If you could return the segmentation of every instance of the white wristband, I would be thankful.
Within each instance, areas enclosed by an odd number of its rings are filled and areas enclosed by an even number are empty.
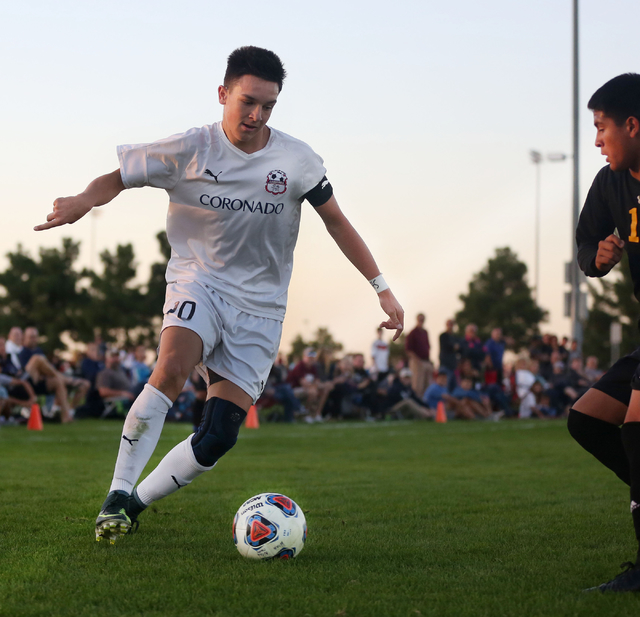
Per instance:
[[[381,274],[368,281],[378,294],[390,288]]]

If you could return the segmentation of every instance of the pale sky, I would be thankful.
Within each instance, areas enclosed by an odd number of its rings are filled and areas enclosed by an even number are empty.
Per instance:
[[[462,307],[457,298],[498,247],[510,246],[528,266],[533,283],[535,172],[528,150],[571,153],[572,2],[499,0],[446,2],[325,1],[322,5],[300,2],[131,1],[33,1],[26,3],[4,3],[0,6],[3,119],[0,186],[4,202],[2,256],[20,243],[35,254],[39,246],[60,246],[62,236],[82,241],[81,265],[98,264],[97,253],[121,243],[134,243],[142,281],[147,278],[149,265],[159,258],[155,235],[164,228],[168,198],[162,190],[134,189],[74,225],[37,234],[31,228],[44,220],[55,197],[78,193],[96,176],[117,169],[116,144],[153,141],[222,118],[216,92],[224,73],[228,53],[247,43],[273,49],[284,62],[289,75],[269,124],[309,143],[323,158],[339,204],[366,241],[413,326],[416,313],[423,311],[434,343],[446,320]],[[283,336],[283,351],[298,332],[307,338],[320,326],[326,326],[348,351],[368,352],[383,314],[372,289],[339,252],[310,205],[305,203]],[[616,74],[639,71],[640,41],[637,31],[638,0],[582,1],[580,6],[581,48],[581,201],[604,160],[593,145],[595,134],[586,104],[593,91]],[[540,304],[551,313],[546,330],[568,335],[570,322],[563,317],[564,264],[571,256],[572,162],[544,163],[541,169],[541,225]]]

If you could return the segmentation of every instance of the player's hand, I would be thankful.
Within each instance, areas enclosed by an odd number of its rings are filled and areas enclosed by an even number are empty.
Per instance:
[[[615,265],[619,263],[622,257],[623,248],[625,244],[624,241],[614,234],[612,234],[604,240],[599,242],[597,251],[595,264],[598,269],[604,272],[609,272]]]
[[[34,231],[40,231],[67,224],[73,224],[81,218],[91,210],[94,204],[82,193],[73,197],[58,198],[53,203],[53,211],[47,215],[47,222],[34,227]]]
[[[378,294],[381,307],[385,313],[389,316],[388,320],[381,323],[380,327],[391,330],[395,328],[396,332],[393,337],[393,341],[397,340],[402,333],[404,328],[404,311],[403,309],[394,296],[390,289],[388,289]]]

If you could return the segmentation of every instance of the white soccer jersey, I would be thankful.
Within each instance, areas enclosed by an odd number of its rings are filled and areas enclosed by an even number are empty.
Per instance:
[[[293,263],[293,252],[298,234],[303,196],[319,184],[326,172],[321,158],[306,144],[272,128],[267,146],[251,155],[241,151],[229,142],[219,122],[148,144],[118,146],[121,177],[126,188],[149,186],[166,189],[170,199],[167,221],[167,233],[172,251],[166,274],[167,282],[192,280],[211,287],[232,306],[253,315],[283,320]]]
[[[371,353],[374,364],[376,368],[379,372],[387,372],[389,369],[388,363],[390,350],[388,343],[378,338],[372,345]]]

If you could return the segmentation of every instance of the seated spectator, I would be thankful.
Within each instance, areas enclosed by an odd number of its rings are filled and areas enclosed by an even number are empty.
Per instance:
[[[501,384],[503,379],[503,358],[505,350],[505,343],[503,339],[501,328],[494,328],[491,332],[491,336],[484,345],[483,350],[486,355],[485,360],[486,367],[485,376],[485,384]],[[491,379],[488,378],[491,374]]]
[[[584,369],[584,373],[588,380],[593,384],[601,378],[604,372],[598,368],[598,358],[595,356],[587,356],[586,361]]]
[[[526,419],[534,416],[541,419],[556,417],[556,411],[551,407],[550,396],[544,390],[544,386],[540,381],[536,380],[532,385],[529,391],[521,401],[518,416],[521,419]]]
[[[573,401],[578,398],[578,392],[571,386],[565,366],[562,362],[556,362],[553,366],[553,372],[547,392],[550,397],[552,406],[556,411],[556,415],[567,415]]]
[[[354,412],[352,405],[352,395],[355,389],[353,382],[353,364],[351,355],[346,355],[338,362],[333,371],[333,378],[331,382],[331,388],[323,412],[325,416],[333,418],[342,418],[352,416]]]
[[[100,352],[100,348],[97,342],[91,342],[86,345],[85,352],[78,369],[79,376],[89,381],[90,387],[85,400],[85,404],[76,409],[76,417],[99,417],[104,410],[104,404],[96,386],[96,376],[105,368],[104,361],[104,357]]]
[[[300,412],[301,406],[300,402],[296,397],[290,384],[285,381],[285,374],[284,365],[275,363],[272,367],[263,392],[257,403],[258,408],[270,407],[274,405],[282,405],[283,421],[289,423],[293,423],[296,413]]]
[[[352,357],[352,363],[353,371],[351,380],[355,390],[352,395],[352,401],[355,406],[365,410],[366,417],[380,417],[384,410],[379,407],[377,397],[377,373],[373,378],[365,367],[365,362],[364,355],[360,353],[355,353]]]
[[[306,419],[309,422],[322,422],[322,410],[326,401],[332,385],[328,382],[321,382],[318,376],[317,366],[315,366],[316,352],[314,349],[309,347],[304,350],[302,359],[294,367],[289,373],[287,377],[287,382],[291,386],[296,397],[308,410],[308,415]]]
[[[19,406],[25,406],[29,407],[38,400],[30,382],[26,379],[21,379],[18,375],[18,371],[10,360],[6,351],[6,339],[0,337],[0,383],[7,391],[7,395],[8,407]]]
[[[31,353],[31,348],[25,349],[23,343],[24,337],[21,327],[12,327],[9,333],[9,339],[6,343],[6,351],[16,372],[15,376],[30,381],[36,395],[44,395],[55,394],[55,401],[60,410],[61,423],[67,423],[73,421],[73,412],[68,400],[67,389],[67,379],[55,369],[42,353],[36,352]],[[35,347],[37,347],[37,329],[29,329],[29,342],[33,347],[34,335],[35,330]]]
[[[571,397],[572,399],[571,404],[579,398],[591,387],[592,382],[583,371],[583,361],[581,357],[576,357],[570,361],[570,367],[567,373],[567,379],[568,385],[572,390]]]
[[[553,348],[551,344],[551,334],[545,333],[542,337],[541,343],[538,349],[538,354],[534,359],[538,361],[540,375],[547,381],[549,381],[553,372],[553,364],[551,359],[551,355],[553,351]]]
[[[462,379],[470,379],[474,386],[480,383],[480,371],[476,370],[473,365],[472,361],[468,358],[463,358],[459,363],[456,378],[457,378],[456,383],[459,384]]]
[[[423,403],[430,409],[436,413],[439,402],[443,403],[448,416],[452,418],[469,419],[475,419],[474,414],[465,401],[457,399],[450,394],[448,390],[448,381],[450,373],[445,369],[437,372],[435,378],[435,382],[428,387],[423,397]]]
[[[412,387],[412,375],[410,369],[405,368],[400,371],[399,375],[395,377],[387,393],[387,407],[386,412],[397,414],[401,417],[406,415],[410,417],[424,419],[435,419],[435,412],[425,406],[417,396]]]
[[[99,352],[98,343],[92,342],[87,344],[84,357],[81,362],[79,371],[81,376],[91,383],[91,388],[95,388],[97,374],[104,369],[105,365],[104,364],[103,357]]]
[[[114,348],[107,351],[105,358],[105,368],[96,376],[96,386],[100,396],[105,401],[117,402],[122,406],[122,411],[127,410],[140,392],[141,392],[145,384],[134,386],[132,385],[129,377],[121,365],[120,351]]]
[[[473,384],[470,378],[466,377],[460,380],[460,384],[452,391],[452,396],[456,399],[464,402],[476,417],[484,418],[488,418],[492,416],[492,410],[489,398],[485,395],[481,395],[478,391],[473,389]],[[497,418],[499,416],[493,416]]]
[[[461,359],[465,359],[469,360],[474,370],[480,375],[482,371],[482,366],[486,356],[482,342],[477,333],[478,329],[475,324],[469,324],[465,327],[464,336],[460,344],[460,349]]]
[[[138,345],[134,350],[130,367],[133,386],[135,386],[140,384],[145,385],[148,381],[152,371],[150,367],[146,364],[147,348],[143,345]]]

